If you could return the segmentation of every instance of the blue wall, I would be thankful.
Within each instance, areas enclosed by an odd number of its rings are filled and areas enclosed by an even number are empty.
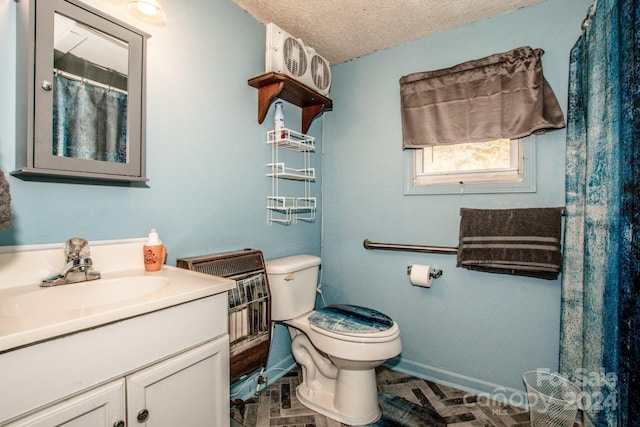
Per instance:
[[[264,72],[265,27],[228,0],[164,1],[168,23],[162,27],[150,26],[128,15],[124,1],[117,5],[99,0],[90,0],[86,2],[150,33],[148,46],[147,163],[148,188],[24,181],[10,176],[14,227],[0,233],[0,245],[33,244],[65,241],[68,237],[78,235],[91,240],[144,237],[152,227],[157,228],[169,250],[168,263],[175,264],[176,257],[252,247],[263,249],[269,258],[303,251],[319,254],[320,223],[300,223],[292,227],[266,226],[266,197],[272,189],[265,165],[270,161],[271,151],[265,142],[265,132],[272,127],[272,108],[262,126],[257,123],[257,90],[247,84],[248,79]],[[0,111],[0,167],[6,174],[14,169],[15,144],[15,2],[3,2],[0,10],[1,50],[4,60],[0,68],[0,89],[3,93]],[[285,110],[287,125],[296,130],[300,124],[300,109],[287,103]],[[316,137],[321,127],[321,120],[315,120],[310,133]],[[313,192],[319,193],[320,182],[314,184]]]
[[[561,130],[537,137],[537,192],[516,194],[446,195],[405,196],[400,116],[399,78],[410,73],[437,69],[526,45],[544,49],[543,64],[545,75],[566,113],[569,50],[579,35],[581,22],[591,1],[549,0],[540,4],[442,33],[332,67],[332,96],[335,108],[327,118],[326,129],[324,192],[323,290],[328,302],[342,301],[366,305],[387,313],[399,323],[403,344],[402,356],[393,363],[400,369],[472,389],[490,392],[501,386],[522,391],[522,373],[537,368],[558,369],[560,282],[468,271],[455,267],[455,256],[364,250],[362,244],[365,237],[375,241],[445,246],[457,246],[460,207],[492,208],[564,206],[564,165],[565,131]],[[412,263],[436,265],[444,271],[443,277],[435,281],[430,289],[411,287],[405,269]]]
[[[257,123],[257,90],[247,85],[247,80],[264,72],[265,27],[229,0],[164,0],[168,23],[163,27],[150,26],[127,15],[125,1],[118,5],[100,0],[88,0],[87,3],[152,34],[148,44],[147,163],[148,188],[24,181],[10,176],[14,226],[0,233],[0,245],[13,245],[63,242],[69,237],[80,236],[93,240],[145,237],[151,227],[157,228],[168,249],[168,264],[175,265],[175,258],[252,247],[262,249],[267,259],[298,253],[320,254],[320,221],[310,224],[302,222],[292,226],[267,225],[266,197],[272,189],[265,164],[271,160],[271,151],[266,142],[265,132],[272,127],[272,108],[262,126]],[[15,168],[15,23],[16,3],[4,0],[0,6],[0,94],[0,168],[6,174]],[[285,108],[286,124],[295,130],[300,127],[300,109],[287,104]],[[289,354],[287,345],[276,346],[275,360]],[[321,120],[315,120],[309,133],[320,137]],[[320,180],[313,185],[312,192],[319,195]],[[318,169],[320,156],[315,156],[313,161]]]
[[[271,122],[272,110],[263,125],[257,125],[257,92],[245,82],[264,71],[264,26],[228,0],[164,0],[168,21],[165,27],[148,26],[133,19],[120,6],[99,0],[86,2],[150,33],[148,66],[148,141],[147,164],[149,188],[23,181],[9,176],[14,212],[14,228],[0,232],[0,245],[60,242],[75,234],[93,240],[142,237],[154,226],[169,249],[168,264],[174,264],[177,257],[252,247],[263,249],[266,259],[297,253],[323,254],[323,291],[327,302],[349,302],[371,306],[392,315],[400,324],[404,348],[398,368],[470,388],[490,390],[496,385],[522,389],[521,373],[531,368],[557,368],[560,283],[456,270],[452,256],[364,251],[361,241],[368,237],[379,241],[456,246],[459,207],[559,206],[564,204],[564,130],[538,137],[538,192],[533,194],[442,196],[404,196],[398,79],[405,74],[439,68],[524,45],[543,48],[545,73],[563,107],[566,103],[568,55],[590,0],[553,0],[334,66],[331,96],[335,109],[313,123],[309,133],[321,140],[324,119],[326,130],[324,153],[312,156],[315,168],[324,170],[324,223],[266,226],[265,203],[271,187],[265,175],[271,152],[264,141]],[[15,2],[6,1],[0,7],[0,94],[0,168],[6,173],[14,169],[15,144]],[[414,288],[407,283],[406,266],[412,263],[433,263],[445,271],[431,289]],[[281,327],[277,331],[270,366],[289,364],[287,333]],[[299,129],[300,109],[285,103],[286,126]],[[320,197],[321,179],[311,189]]]

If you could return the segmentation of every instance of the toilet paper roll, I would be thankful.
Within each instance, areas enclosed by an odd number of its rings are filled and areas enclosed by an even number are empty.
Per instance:
[[[431,287],[432,276],[431,278],[432,267],[428,265],[413,264],[411,268],[410,279],[411,284],[415,286],[427,287]]]

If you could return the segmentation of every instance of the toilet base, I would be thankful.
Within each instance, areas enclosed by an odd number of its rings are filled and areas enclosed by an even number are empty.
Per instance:
[[[299,401],[309,408],[319,413],[342,423],[352,425],[360,425],[373,423],[381,417],[381,411],[378,401],[375,373],[374,369],[364,370],[339,370],[335,385],[335,394],[322,390],[311,390],[304,381],[296,389],[296,394]]]

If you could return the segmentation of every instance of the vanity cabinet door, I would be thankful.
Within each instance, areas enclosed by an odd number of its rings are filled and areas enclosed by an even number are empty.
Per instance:
[[[31,415],[20,419],[7,425],[7,427],[116,427],[120,425],[124,426],[125,414],[124,380],[121,379],[90,390],[77,396],[46,408]]]
[[[128,426],[167,427],[185,426],[194,427],[228,427],[230,422],[229,417],[229,346],[228,335],[197,347],[191,350],[132,374],[126,378]]]

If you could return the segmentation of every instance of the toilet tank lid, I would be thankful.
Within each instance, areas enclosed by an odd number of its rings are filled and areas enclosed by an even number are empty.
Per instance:
[[[321,264],[321,258],[311,255],[296,255],[292,256],[266,261],[265,266],[267,273],[274,274],[286,274],[317,266]]]

